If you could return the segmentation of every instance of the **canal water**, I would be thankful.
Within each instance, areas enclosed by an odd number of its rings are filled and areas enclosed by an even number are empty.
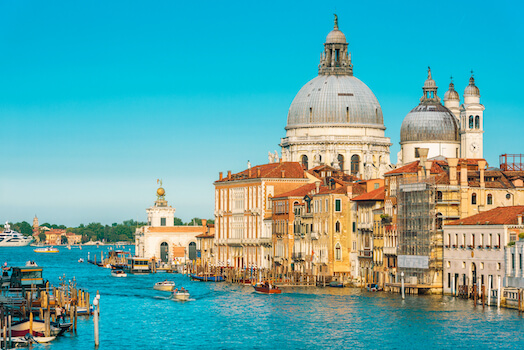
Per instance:
[[[79,288],[87,289],[92,296],[99,290],[101,296],[100,349],[315,349],[326,348],[349,349],[449,349],[466,348],[489,349],[518,349],[524,347],[524,319],[514,310],[474,307],[471,302],[440,296],[407,296],[404,301],[396,294],[374,293],[348,288],[284,288],[281,295],[256,295],[251,287],[216,283],[192,282],[184,275],[163,273],[123,278],[110,277],[110,270],[78,261],[82,256],[87,262],[87,254],[100,256],[102,250],[105,256],[109,247],[85,247],[81,250],[61,247],[59,254],[38,254],[33,252],[33,247],[11,248],[0,248],[0,263],[7,261],[10,266],[22,265],[31,259],[44,268],[44,278],[56,285],[64,274],[68,280],[74,277]],[[37,345],[35,349],[61,350],[66,349],[94,349],[93,317],[89,319],[79,318],[77,334],[67,334],[48,345]],[[190,291],[192,300],[182,303],[171,299],[168,292],[157,291],[152,288],[154,283],[165,279],[175,280],[177,287],[184,287]]]

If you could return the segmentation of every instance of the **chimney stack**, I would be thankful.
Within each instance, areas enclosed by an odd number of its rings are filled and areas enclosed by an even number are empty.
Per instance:
[[[418,150],[420,162],[419,160],[419,166],[422,167],[422,170],[419,168],[418,174],[420,178],[421,177],[426,176],[426,165],[427,157],[429,149],[427,148],[419,148]]]
[[[318,182],[315,182],[316,188],[316,192],[318,195],[319,192],[320,184],[321,183],[317,181]]]
[[[480,160],[479,162],[478,160],[478,165],[480,173],[480,187],[483,188],[485,187],[485,170],[486,164],[487,164],[485,160]]]
[[[231,178],[231,170],[228,170],[228,177],[227,177],[229,181]]]
[[[223,180],[223,173],[221,172],[219,172],[219,181]]]
[[[468,170],[467,161],[463,160],[460,164],[460,185],[463,186],[467,186],[468,184]]]
[[[284,178],[285,178],[285,170],[281,170],[281,177]]]
[[[430,173],[432,165],[432,161],[426,161],[425,164],[426,177],[428,178],[430,177]]]
[[[202,219],[201,222],[202,222],[202,226],[205,228],[206,228],[207,220],[208,219]]]
[[[260,167],[257,167],[257,177],[260,178],[261,176],[261,174]]]
[[[518,214],[517,219],[518,220],[518,224],[519,226],[522,225],[522,213],[520,214]]]
[[[248,177],[251,178],[252,176],[252,171],[250,166],[248,169]]]
[[[458,158],[449,158],[448,161],[449,169],[449,173],[450,185],[458,185],[457,172],[457,170]]]

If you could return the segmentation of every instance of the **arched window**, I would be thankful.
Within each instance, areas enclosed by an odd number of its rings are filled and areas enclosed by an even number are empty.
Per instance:
[[[351,174],[355,175],[359,173],[360,167],[360,157],[356,154],[351,157]]]
[[[302,165],[307,171],[308,167],[308,157],[306,155],[302,155],[301,160]]]
[[[476,205],[477,203],[477,197],[476,193],[473,193],[471,197],[471,203],[472,205]]]
[[[339,221],[338,220],[335,224],[335,231],[336,233],[340,233],[341,231],[341,225]]]
[[[473,129],[474,124],[474,120],[473,116],[469,116],[469,128],[472,129]]]
[[[478,129],[480,128],[480,119],[478,115],[476,116],[475,117],[475,128]]]
[[[493,201],[492,194],[488,194],[487,197],[487,205],[492,205],[493,203]]]
[[[160,246],[160,257],[162,262],[168,262],[169,258],[169,246],[167,242],[162,242]]]
[[[441,191],[437,191],[436,194],[436,198],[437,202],[442,202],[443,198],[443,195]]]
[[[436,228],[437,230],[441,230],[442,228],[442,215],[441,213],[437,213],[436,216]]]
[[[340,154],[338,154],[337,158],[340,169],[340,170],[344,170],[344,156]]]
[[[197,256],[196,247],[196,243],[194,242],[192,242],[189,244],[188,255],[189,260],[196,260]]]
[[[335,258],[337,261],[341,261],[342,259],[342,250],[340,244],[341,243],[337,243],[335,247]]]

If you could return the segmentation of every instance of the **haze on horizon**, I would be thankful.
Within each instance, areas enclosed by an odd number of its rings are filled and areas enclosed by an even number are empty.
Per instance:
[[[129,219],[145,221],[145,209],[154,203],[158,177],[163,180],[167,202],[177,209],[175,215],[188,222],[192,217],[212,218],[214,205],[213,183],[221,172],[245,170],[248,159],[253,165],[267,163],[267,151],[275,151],[284,135],[288,108],[299,89],[317,74],[317,66],[326,36],[333,27],[333,12],[338,14],[340,29],[345,33],[352,55],[355,75],[370,87],[382,105],[387,137],[391,137],[391,161],[395,163],[399,145],[400,126],[405,115],[418,104],[429,64],[442,99],[452,74],[456,89],[461,96],[473,69],[485,109],[484,119],[484,154],[490,166],[497,166],[500,153],[524,153],[521,122],[524,109],[521,88],[524,24],[519,15],[524,5],[503,0],[498,2],[455,3],[388,2],[360,3],[336,2],[323,7],[313,2],[280,3],[213,2],[193,3],[123,1],[76,3],[61,1],[50,3],[31,1],[3,2],[0,6],[0,84],[0,118],[2,129],[0,192],[0,222],[31,221],[36,213],[40,221],[71,226],[93,222],[108,224]]]

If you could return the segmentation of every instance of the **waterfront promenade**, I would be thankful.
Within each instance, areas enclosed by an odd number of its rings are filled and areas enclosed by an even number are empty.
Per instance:
[[[67,278],[76,277],[79,286],[88,287],[92,296],[99,290],[101,295],[100,349],[315,349],[331,347],[338,348],[375,349],[447,349],[468,348],[491,349],[500,348],[517,349],[524,343],[523,327],[524,319],[514,310],[473,307],[472,302],[441,296],[407,296],[403,302],[398,294],[373,293],[347,288],[284,288],[284,294],[271,296],[255,294],[251,287],[224,283],[214,284],[189,281],[188,277],[177,274],[158,274],[120,278],[111,278],[109,270],[85,263],[78,263],[78,258],[107,251],[108,247],[85,247],[81,250],[61,248],[60,254],[35,254],[31,247],[15,248],[0,248],[0,263],[6,261],[11,265],[22,265],[29,259],[44,267],[44,277],[57,285],[59,276],[65,273]],[[54,350],[71,349],[93,349],[93,318],[79,320],[77,334],[67,334],[45,348]],[[193,301],[177,302],[170,299],[168,293],[152,290],[153,283],[167,278],[174,280],[178,287],[185,286],[191,293]]]

